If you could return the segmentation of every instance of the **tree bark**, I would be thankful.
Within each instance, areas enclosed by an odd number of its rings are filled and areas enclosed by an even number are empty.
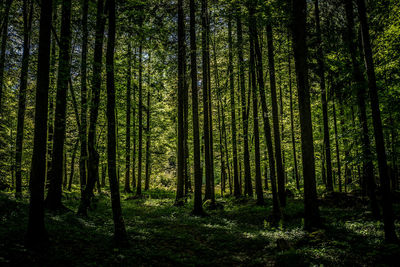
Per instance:
[[[316,24],[317,46],[318,44],[317,53],[318,73],[320,81],[321,97],[322,108],[323,118],[323,139],[325,151],[326,173],[326,182],[327,180],[326,189],[329,191],[333,191],[332,172],[331,150],[330,146],[329,127],[327,101],[326,91],[325,76],[325,70],[324,57],[322,45],[321,28],[320,24],[319,5],[319,1],[315,0],[315,14]]]
[[[298,97],[300,117],[302,148],[302,155],[304,186],[304,207],[305,211],[304,226],[306,230],[310,230],[321,225],[318,205],[315,176],[315,164],[311,115],[310,98],[310,93],[308,79],[307,48],[306,39],[306,0],[297,0],[291,1],[292,25],[293,49],[294,53],[297,82]]]
[[[8,38],[8,28],[9,12],[11,7],[12,1],[13,0],[6,0],[4,13],[3,14],[4,20],[1,25],[2,26],[0,29],[1,33],[1,37],[0,58],[0,116],[2,112],[3,97],[4,77],[5,60],[6,56],[6,46]]]
[[[380,180],[382,186],[383,204],[383,215],[385,235],[385,241],[392,243],[398,242],[398,240],[395,229],[392,202],[390,188],[390,179],[388,174],[388,170],[383,133],[379,104],[379,99],[377,90],[375,70],[374,66],[372,50],[370,41],[369,30],[366,11],[365,2],[364,0],[357,0],[359,17],[361,26],[365,63],[368,79],[368,84],[371,107],[375,141],[376,151],[378,159],[378,165]]]
[[[108,0],[108,38],[106,56],[106,72],[107,80],[106,78],[107,92],[107,127],[108,131],[107,138],[107,149],[108,169],[108,173],[110,186],[112,207],[114,226],[114,240],[117,244],[122,245],[127,243],[127,236],[121,209],[119,187],[116,170],[116,129],[115,106],[115,96],[114,73],[115,31],[116,25],[115,4],[115,0]]]
[[[93,191],[96,180],[96,173],[98,173],[99,155],[96,149],[96,129],[98,117],[100,100],[101,78],[102,67],[103,45],[105,23],[104,12],[104,0],[98,0],[97,4],[96,23],[95,43],[94,52],[92,83],[92,89],[90,105],[89,130],[88,131],[88,151],[89,155],[88,162],[88,175],[87,184],[82,192],[80,204],[78,210],[78,214],[85,216],[87,216],[87,210],[90,204],[90,201],[93,195]]]
[[[52,210],[60,210],[65,209],[61,200],[62,192],[63,163],[66,120],[66,115],[67,93],[69,84],[70,74],[71,32],[71,0],[62,1],[62,12],[60,38],[60,42],[59,44],[60,50],[56,98],[56,104],[54,126],[53,144],[51,170],[49,173],[49,187],[46,202],[46,207]]]
[[[46,172],[46,149],[47,127],[48,94],[49,86],[50,52],[51,27],[52,17],[52,0],[43,0],[41,4],[40,11],[39,42],[37,80],[35,110],[34,142],[29,186],[30,192],[29,215],[27,233],[27,238],[26,242],[29,247],[35,247],[43,243],[47,243],[48,238],[44,223],[44,205],[43,201],[44,195],[44,184]]]
[[[23,23],[24,25],[22,62],[21,69],[20,86],[18,102],[18,116],[17,125],[15,159],[15,170],[16,192],[15,196],[18,198],[22,197],[22,184],[21,165],[23,149],[24,129],[24,124],[26,105],[26,94],[28,78],[29,65],[30,49],[31,31],[33,12],[33,0],[29,1],[23,1]]]
[[[124,191],[128,193],[132,192],[130,188],[130,164],[131,136],[130,132],[131,126],[131,97],[132,99],[131,90],[131,43],[129,39],[128,44],[128,53],[127,51],[128,59],[127,84],[126,93],[126,144],[125,173],[125,178]]]
[[[274,55],[273,36],[271,24],[267,24],[266,30],[267,30],[268,59],[270,79],[271,95],[272,110],[273,126],[274,135],[275,153],[276,169],[277,173],[278,189],[278,194],[280,203],[283,207],[286,206],[285,180],[284,176],[284,172],[282,163],[281,146],[280,138],[279,121],[277,101],[276,87],[275,70]]]

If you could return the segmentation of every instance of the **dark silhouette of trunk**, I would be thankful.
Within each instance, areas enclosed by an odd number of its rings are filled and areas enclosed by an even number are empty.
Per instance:
[[[183,199],[184,195],[184,169],[185,161],[184,128],[184,116],[185,74],[186,73],[185,68],[185,28],[184,17],[183,0],[178,0],[178,91],[177,93],[178,97],[177,102],[178,100],[178,137],[177,158],[178,162],[177,171],[177,188],[175,205],[183,205],[184,203]]]
[[[326,189],[329,191],[333,191],[332,172],[331,150],[330,146],[328,113],[327,100],[325,78],[325,70],[324,57],[322,45],[321,28],[320,24],[319,5],[319,1],[315,0],[315,16],[316,24],[317,46],[318,46],[317,53],[318,73],[320,85],[321,93],[321,97],[323,121],[323,139],[325,151],[326,173]]]
[[[66,115],[67,93],[70,76],[70,63],[71,41],[71,0],[62,1],[62,12],[60,38],[60,42],[59,45],[60,49],[58,73],[56,97],[53,144],[51,170],[49,173],[49,187],[46,202],[46,207],[52,210],[60,210],[65,209],[61,201],[62,193],[63,161],[66,121]]]
[[[141,37],[139,48],[139,85],[138,92],[139,90],[138,117],[139,117],[138,121],[139,125],[138,142],[138,169],[137,180],[136,195],[141,197],[142,191],[142,151],[143,129],[143,120],[142,116],[143,108],[142,76],[143,67],[142,62],[142,43],[143,41],[141,36],[140,39]],[[140,23],[141,27],[142,25],[142,20]]]
[[[85,185],[87,180],[88,156],[87,131],[87,63],[88,41],[88,0],[82,0],[82,41],[81,68],[81,116],[80,123],[81,121],[80,134],[80,158],[79,163],[80,179]]]
[[[102,67],[103,45],[105,21],[104,16],[104,0],[98,0],[97,4],[96,25],[94,55],[93,66],[91,99],[90,104],[90,111],[88,135],[88,175],[87,183],[81,195],[81,201],[78,210],[78,214],[85,216],[87,215],[87,210],[89,206],[96,180],[96,176],[98,172],[99,155],[96,149],[96,129],[98,117],[100,99],[101,77]],[[81,184],[83,182],[81,178]]]
[[[244,165],[244,176],[245,190],[244,194],[246,195],[252,196],[251,174],[250,165],[250,157],[248,139],[248,121],[245,92],[246,94],[245,85],[245,81],[243,51],[243,37],[241,17],[241,9],[238,5],[237,10],[236,18],[237,28],[237,46],[238,54],[239,76],[239,83],[241,95],[241,101],[243,132],[243,143]]]
[[[24,124],[26,105],[26,94],[28,78],[29,61],[30,51],[30,45],[31,31],[33,12],[33,0],[29,1],[23,1],[23,23],[24,27],[23,40],[23,49],[21,70],[20,83],[20,87],[18,101],[18,109],[17,130],[16,137],[15,160],[15,171],[16,191],[15,196],[18,198],[22,197],[22,184],[21,165],[23,148],[24,130]]]
[[[339,192],[342,192],[342,188],[341,169],[340,154],[338,136],[337,123],[336,106],[334,96],[333,98],[333,109],[334,125],[335,138],[336,154],[336,158],[338,171],[337,172],[338,176],[338,180]]]
[[[184,162],[184,196],[188,196],[189,191],[192,191],[189,167],[189,156],[188,135],[188,111],[189,113],[188,107],[189,87],[188,82],[186,77],[188,76],[187,72],[188,70],[187,66],[186,57],[184,61],[185,78],[185,82],[184,87],[185,85],[184,94],[184,145],[185,149]],[[186,45],[185,43],[185,47],[186,49]]]
[[[300,189],[300,185],[298,172],[297,159],[296,146],[294,128],[294,123],[293,106],[293,102],[292,81],[292,74],[291,61],[290,44],[290,40],[288,42],[288,66],[289,86],[290,107],[291,132],[292,150],[293,151],[294,171],[295,178],[296,182],[296,187],[298,191]],[[290,39],[290,35],[289,33],[288,35],[288,39]]]
[[[254,40],[258,38],[256,28],[256,20],[254,17],[254,6],[250,2],[248,7],[249,13],[249,25],[250,39],[249,37],[250,45],[250,55],[249,70],[249,74],[251,81],[249,91],[251,87],[252,93],[253,122],[254,145],[255,165],[255,189],[257,197],[257,205],[263,205],[264,203],[260,163],[261,159],[260,152],[259,129],[258,114],[257,85],[256,77],[255,62]]]
[[[195,186],[194,193],[194,203],[193,214],[197,215],[201,215],[204,213],[202,205],[202,178],[200,142],[199,125],[198,102],[198,93],[197,70],[197,53],[196,39],[195,10],[196,12],[195,0],[190,0],[190,50],[191,72],[192,106],[193,134],[193,152],[194,174],[194,182]]]
[[[268,58],[269,72],[270,76],[271,98],[272,107],[273,129],[274,133],[275,155],[276,166],[278,186],[278,194],[280,203],[283,207],[286,206],[285,180],[283,167],[282,163],[281,146],[280,137],[279,122],[277,100],[276,87],[275,70],[274,55],[273,36],[271,24],[267,24],[266,30],[267,34]]]
[[[147,115],[146,138],[146,156],[145,175],[145,190],[149,190],[150,177],[151,173],[150,167],[151,161],[151,140],[150,131],[151,113],[150,106],[151,100],[150,87],[148,88],[147,99],[147,108],[146,106]]]
[[[304,226],[306,230],[311,230],[316,227],[319,227],[321,223],[320,219],[316,189],[314,152],[312,126],[310,100],[310,93],[308,79],[307,50],[306,37],[306,0],[297,0],[291,2],[292,22],[291,22],[293,42],[293,48],[295,61],[295,65],[297,81],[298,97],[300,118],[302,149],[302,159],[304,183],[304,210],[305,208]]]
[[[68,190],[71,191],[73,179],[74,177],[75,165],[76,153],[79,142],[79,139],[75,144],[73,150],[71,161],[71,165],[70,176],[68,184]]]
[[[131,126],[131,97],[132,99],[131,90],[131,62],[132,58],[131,51],[131,43],[129,39],[128,44],[128,65],[127,78],[126,101],[126,156],[125,161],[126,165],[125,174],[125,180],[124,191],[128,193],[132,192],[130,188],[130,159],[131,153],[130,155],[131,145],[131,136],[130,132]]]
[[[263,123],[264,135],[267,148],[269,165],[269,169],[273,202],[273,212],[274,223],[278,222],[282,216],[280,206],[279,199],[277,191],[276,176],[275,160],[272,140],[270,122],[269,123],[268,111],[265,93],[265,87],[263,71],[263,65],[262,54],[258,38],[255,38],[255,53],[256,57],[257,77],[261,102]]]
[[[211,154],[210,128],[209,101],[209,92],[210,94],[209,86],[208,65],[208,51],[207,53],[208,45],[208,33],[207,29],[208,19],[207,0],[202,0],[201,4],[202,28],[202,68],[203,104],[203,113],[204,117],[203,124],[204,140],[205,162],[206,185],[205,190],[205,200],[212,199],[212,178],[213,178],[211,162],[212,161]]]
[[[47,153],[46,158],[47,156],[47,176],[48,178],[51,168],[52,154],[52,150],[54,127],[54,99],[56,87],[56,76],[57,78],[56,69],[56,61],[57,57],[56,53],[57,43],[56,38],[56,34],[55,29],[52,33],[51,48],[50,71],[51,72],[50,77],[49,97],[48,102],[49,102],[48,115],[48,122]],[[57,25],[57,17],[58,3],[54,3],[53,8],[53,25]],[[48,179],[46,182],[46,187],[48,187]]]
[[[232,25],[232,19],[231,10],[229,10],[228,25],[228,44],[229,48],[228,55],[228,67],[229,83],[230,89],[231,111],[231,123],[232,139],[233,161],[233,178],[234,196],[236,197],[240,196],[239,178],[238,167],[238,154],[237,150],[236,129],[236,114],[235,107],[236,109],[235,100],[234,75],[233,72],[233,54]]]
[[[4,75],[5,62],[6,54],[6,48],[8,37],[8,30],[9,12],[11,7],[12,1],[13,0],[6,0],[4,13],[3,14],[3,21],[0,21],[0,25],[3,27],[0,30],[1,34],[1,38],[0,57],[0,116],[2,112],[3,97]]]
[[[36,247],[42,243],[46,243],[48,238],[44,223],[44,205],[43,201],[44,195],[44,186],[46,171],[46,149],[47,127],[48,96],[49,86],[50,52],[51,27],[52,15],[52,0],[44,0],[41,2],[40,13],[39,39],[37,80],[36,92],[35,115],[34,141],[31,168],[29,188],[30,190],[29,215],[26,242],[29,247]]]
[[[67,181],[68,177],[67,170],[67,150],[65,146],[64,148],[64,152],[63,169],[63,188],[65,189],[67,186]]]
[[[368,195],[371,203],[371,210],[375,218],[378,217],[380,212],[375,193],[376,186],[374,176],[374,169],[372,161],[372,155],[369,134],[365,103],[366,87],[366,82],[363,76],[358,59],[357,50],[357,45],[354,39],[354,19],[353,6],[351,1],[345,1],[345,6],[347,26],[347,36],[346,41],[350,54],[352,65],[352,74],[356,89],[357,99],[359,110],[359,115],[362,132],[361,140],[362,144],[363,164],[363,169],[361,181],[361,188],[367,188],[367,190],[362,190],[362,192],[368,191]]]
[[[101,186],[104,187],[105,187],[106,182],[107,168],[106,164],[103,164],[102,167],[102,171]]]
[[[106,56],[106,69],[107,101],[107,108],[106,112],[107,118],[107,128],[108,132],[107,137],[107,149],[108,173],[110,186],[113,217],[114,225],[114,241],[119,245],[125,244],[128,241],[121,209],[119,187],[116,170],[116,129],[115,96],[114,73],[114,62],[115,36],[116,20],[115,11],[116,9],[115,4],[115,0],[108,0],[108,36]]]
[[[361,26],[366,70],[367,72],[369,93],[370,99],[375,141],[376,151],[378,159],[378,165],[380,181],[382,186],[383,203],[383,215],[385,235],[385,240],[388,242],[394,243],[398,241],[395,229],[392,202],[390,188],[390,179],[388,171],[385,148],[379,104],[379,99],[377,91],[376,79],[373,58],[372,50],[370,42],[369,29],[367,18],[366,9],[364,0],[357,0],[359,17]]]
[[[136,97],[137,85],[134,81],[133,86],[133,107],[132,116],[133,140],[133,144],[132,163],[132,188],[135,188],[136,186],[135,166],[136,160],[136,144],[137,146],[136,137],[136,105],[137,107]],[[136,74],[136,49],[135,49],[133,61],[133,64],[134,78],[136,82],[137,77]]]

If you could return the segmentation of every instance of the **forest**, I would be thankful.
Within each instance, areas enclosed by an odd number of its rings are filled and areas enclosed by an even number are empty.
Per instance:
[[[0,266],[397,266],[400,250],[400,0],[0,0]]]

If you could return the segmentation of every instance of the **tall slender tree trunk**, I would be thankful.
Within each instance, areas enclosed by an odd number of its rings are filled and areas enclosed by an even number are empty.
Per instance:
[[[202,180],[201,159],[200,142],[199,125],[198,102],[198,93],[197,70],[197,60],[196,29],[196,23],[195,10],[196,12],[195,0],[190,0],[190,49],[191,71],[192,107],[193,135],[193,152],[194,174],[194,182],[195,186],[194,195],[194,203],[193,214],[198,215],[203,215],[202,198]]]
[[[71,191],[73,179],[74,177],[75,167],[76,151],[79,143],[79,139],[75,144],[73,150],[71,161],[70,177],[69,179],[68,186],[68,190]]]
[[[383,215],[385,235],[385,241],[393,243],[398,242],[398,240],[395,229],[392,202],[390,188],[390,178],[388,174],[388,170],[382,126],[379,104],[379,99],[377,91],[376,78],[371,45],[370,41],[369,30],[366,11],[365,2],[364,0],[357,0],[359,17],[361,26],[366,70],[368,78],[368,84],[372,115],[376,150],[378,161],[378,165],[380,180],[382,186],[383,196]]]
[[[18,117],[17,126],[15,158],[15,169],[16,177],[15,175],[16,187],[16,197],[19,198],[22,196],[22,184],[21,165],[23,148],[24,130],[24,124],[26,105],[26,93],[27,87],[29,66],[30,46],[31,31],[33,12],[33,0],[28,1],[23,1],[23,19],[24,27],[22,64],[21,69],[20,86],[18,102]]]
[[[80,171],[80,180],[86,184],[87,178],[88,156],[87,131],[87,63],[88,41],[88,0],[82,0],[82,43],[81,66],[81,111],[80,144],[81,142],[80,151],[79,169]]]
[[[279,125],[279,121],[277,101],[276,87],[275,70],[274,55],[273,36],[271,24],[267,24],[266,30],[267,32],[268,57],[269,71],[270,77],[271,97],[272,109],[273,127],[274,135],[275,153],[276,169],[277,173],[278,189],[278,194],[280,203],[283,207],[286,206],[285,180],[284,176],[284,172],[282,163],[281,146]]]
[[[27,233],[27,238],[26,242],[29,247],[36,247],[42,243],[46,243],[48,238],[44,223],[44,205],[43,201],[44,195],[44,184],[46,172],[46,149],[47,127],[48,96],[49,86],[50,52],[51,26],[52,18],[52,0],[45,0],[41,1],[40,14],[39,41],[37,80],[35,110],[35,117],[34,140],[29,187],[30,191],[29,214]]]
[[[136,188],[136,179],[135,170],[136,164],[135,166],[136,160],[136,144],[137,146],[136,137],[136,108],[137,104],[136,99],[136,95],[137,85],[134,81],[133,86],[133,107],[132,116],[133,140],[133,144],[132,163],[132,188]],[[133,61],[133,64],[134,78],[136,82],[137,77],[136,74],[136,49],[135,49]]]
[[[107,127],[108,131],[107,138],[107,149],[108,173],[110,186],[112,207],[114,226],[114,241],[119,245],[127,243],[127,236],[121,209],[119,187],[116,170],[116,129],[115,106],[115,96],[114,73],[114,60],[115,38],[116,18],[115,11],[116,9],[115,4],[115,0],[108,0],[108,38],[106,56],[106,71],[107,77],[106,81],[107,87],[107,108],[106,112],[107,116]]]
[[[291,22],[293,42],[293,47],[297,80],[298,97],[300,117],[302,148],[303,178],[304,176],[304,207],[305,211],[304,226],[306,230],[310,230],[321,225],[317,198],[315,172],[315,164],[311,115],[310,98],[310,94],[308,78],[307,51],[306,36],[307,38],[306,27],[306,0],[296,0],[291,2],[292,22]]]
[[[228,18],[228,65],[229,85],[230,89],[231,111],[231,120],[232,142],[233,164],[233,183],[234,191],[233,193],[235,197],[239,197],[241,194],[239,184],[238,162],[238,158],[236,132],[236,120],[235,89],[234,85],[233,62],[233,51],[232,28],[232,11],[230,8]]]
[[[346,41],[349,51],[351,59],[353,72],[352,74],[355,85],[356,85],[357,101],[359,109],[359,115],[362,132],[361,140],[362,142],[362,151],[364,163],[363,164],[363,170],[361,186],[363,188],[367,187],[368,195],[370,199],[372,212],[375,217],[379,217],[380,212],[375,193],[376,186],[374,176],[374,169],[372,161],[372,155],[369,134],[365,103],[366,87],[366,82],[363,76],[358,59],[356,43],[354,39],[354,19],[353,6],[351,1],[345,1],[345,6],[347,26],[347,36]]]
[[[131,97],[132,99],[131,90],[131,62],[132,58],[131,51],[131,43],[129,39],[128,44],[128,53],[127,51],[128,57],[128,65],[127,78],[126,101],[126,144],[125,171],[125,178],[124,191],[128,193],[132,192],[130,188],[130,159],[131,153],[130,155],[131,145],[131,132],[130,134],[131,126]]]
[[[300,185],[298,171],[297,160],[296,145],[294,129],[294,121],[293,102],[292,81],[292,75],[291,60],[290,45],[290,41],[288,41],[288,66],[289,86],[290,107],[291,132],[292,150],[293,151],[294,171],[295,178],[296,182],[296,187],[298,191],[300,189]],[[290,34],[288,34],[288,39],[290,39]]]
[[[4,20],[3,18],[2,24],[0,21],[0,25],[3,27],[0,29],[1,35],[0,58],[0,116],[2,112],[3,97],[4,77],[5,60],[6,56],[6,46],[8,38],[8,28],[9,12],[11,7],[12,1],[13,0],[6,0],[4,13],[3,14]]]
[[[273,201],[273,209],[272,214],[276,224],[282,217],[279,200],[277,189],[276,176],[275,158],[274,154],[271,130],[268,114],[268,110],[266,98],[265,93],[265,85],[264,81],[262,53],[258,38],[255,38],[255,50],[257,70],[257,77],[261,102],[264,133],[265,140],[267,148],[268,155],[269,167],[271,186]]]
[[[50,173],[48,195],[47,193],[46,204],[47,208],[54,210],[60,210],[65,208],[61,202],[62,192],[63,163],[64,147],[66,123],[66,115],[67,93],[70,76],[71,30],[71,0],[62,1],[62,12],[60,38],[60,52],[58,73],[56,99],[56,104],[54,126],[54,135],[52,157],[52,167]]]
[[[97,4],[96,23],[95,42],[94,51],[91,98],[90,105],[90,111],[88,135],[88,175],[87,184],[82,192],[80,204],[78,210],[78,214],[85,216],[87,215],[87,210],[90,204],[90,201],[93,195],[93,191],[98,173],[99,157],[96,147],[96,129],[98,117],[100,100],[101,78],[103,50],[103,44],[105,23],[104,12],[104,0],[98,0]]]
[[[147,109],[146,107],[147,114],[146,119],[147,117],[146,124],[147,122],[146,131],[146,156],[145,177],[145,190],[149,190],[150,179],[151,171],[150,167],[151,161],[151,135],[150,131],[151,119],[151,106],[150,108],[151,100],[150,87],[148,88],[147,99]]]
[[[143,130],[143,120],[142,116],[143,110],[143,105],[142,74],[143,70],[142,59],[142,46],[143,38],[141,35],[140,39],[139,50],[139,85],[138,92],[139,90],[138,117],[139,117],[138,121],[139,125],[138,124],[139,129],[138,136],[138,168],[137,181],[136,194],[137,196],[141,196],[142,192],[142,156],[143,150],[142,152]],[[142,26],[143,20],[140,23],[142,28]]]
[[[246,101],[245,93],[246,93],[245,85],[245,81],[243,51],[243,37],[241,17],[242,14],[240,4],[238,4],[236,12],[237,34],[237,47],[239,71],[239,83],[241,95],[242,122],[243,126],[243,143],[244,165],[244,169],[245,195],[252,196],[251,181],[250,158],[248,139],[248,121]]]
[[[186,73],[185,68],[185,28],[184,17],[183,0],[178,0],[178,93],[177,91],[178,99],[178,138],[177,157],[178,161],[177,172],[177,188],[175,205],[183,205],[184,203],[183,199],[184,195],[184,163],[185,159],[184,132],[184,116],[185,74]]]
[[[256,74],[255,65],[255,57],[254,40],[258,38],[256,28],[256,20],[254,16],[255,11],[252,3],[249,3],[248,10],[249,8],[249,16],[250,48],[250,54],[249,73],[251,81],[251,87],[248,89],[252,88],[252,92],[253,122],[254,146],[255,164],[255,189],[257,197],[257,205],[263,205],[264,203],[262,184],[261,172],[261,168],[260,164],[261,162],[260,149],[259,132],[258,111],[257,88]]]
[[[338,176],[338,180],[339,192],[342,192],[342,188],[341,169],[340,154],[338,136],[337,123],[336,106],[334,98],[333,99],[333,104],[332,102],[333,107],[333,111],[334,123],[335,141],[336,151],[336,158],[338,171],[337,172]]]
[[[330,145],[328,116],[327,99],[326,93],[325,74],[324,54],[323,53],[322,42],[320,21],[319,6],[319,0],[315,0],[315,8],[316,30],[318,47],[317,51],[318,73],[320,81],[321,94],[321,98],[323,118],[323,139],[325,151],[326,173],[326,179],[327,183],[326,186],[328,191],[333,191],[332,172],[331,150]]]

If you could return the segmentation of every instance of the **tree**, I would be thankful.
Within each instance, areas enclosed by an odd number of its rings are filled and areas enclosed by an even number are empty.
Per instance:
[[[250,52],[249,73],[251,81],[251,88],[252,92],[253,122],[254,146],[255,164],[255,186],[257,198],[257,205],[263,205],[264,203],[262,184],[261,175],[261,170],[260,163],[261,159],[260,152],[259,127],[258,120],[258,109],[257,90],[257,86],[255,64],[255,55],[254,40],[258,38],[256,28],[256,20],[254,16],[255,11],[251,1],[249,3],[248,9],[249,11],[249,16],[250,48]]]
[[[199,125],[198,102],[198,93],[197,70],[197,58],[196,51],[197,53],[196,36],[196,30],[195,10],[196,12],[195,0],[190,0],[190,52],[191,74],[192,106],[193,140],[193,153],[194,175],[194,182],[195,186],[194,193],[194,200],[193,215],[203,215],[204,211],[202,205],[202,173],[201,166],[200,143]]]
[[[104,12],[104,0],[98,0],[97,5],[95,38],[92,81],[92,89],[90,105],[90,111],[88,135],[88,152],[89,156],[88,161],[88,178],[87,184],[82,193],[80,204],[78,210],[78,214],[85,216],[87,216],[87,210],[90,204],[90,201],[92,197],[94,187],[98,173],[99,155],[96,149],[96,129],[98,118],[100,97],[101,79],[103,49],[104,29],[105,25]]]
[[[60,37],[60,50],[58,74],[57,84],[56,103],[54,126],[53,146],[51,170],[48,178],[50,182],[46,202],[47,209],[55,210],[61,210],[65,209],[61,201],[62,193],[63,162],[66,119],[66,108],[68,84],[70,79],[70,61],[71,39],[71,1],[62,1],[62,13]]]
[[[274,52],[273,39],[272,27],[269,22],[266,27],[267,36],[268,54],[268,62],[270,78],[271,96],[272,109],[273,129],[274,134],[275,154],[276,169],[277,173],[278,191],[279,200],[281,205],[284,206],[286,205],[285,179],[282,162],[281,147],[280,137],[279,122],[277,102],[276,86],[275,73]]]
[[[23,20],[24,27],[22,63],[21,68],[20,86],[18,102],[18,118],[17,127],[15,159],[16,181],[16,197],[22,197],[22,184],[21,169],[22,153],[24,134],[24,124],[26,105],[26,95],[28,79],[29,60],[30,54],[31,31],[33,12],[33,1],[23,1]]]
[[[291,23],[293,43],[293,48],[297,81],[298,98],[299,106],[301,131],[302,151],[302,157],[304,184],[304,207],[305,211],[304,218],[304,225],[305,229],[310,230],[321,225],[317,199],[315,176],[315,166],[313,140],[310,101],[310,93],[308,79],[307,48],[306,41],[306,0],[293,0],[291,3],[291,11],[292,21]]]
[[[368,80],[368,84],[374,132],[376,152],[378,159],[378,163],[379,175],[382,186],[383,196],[383,215],[385,235],[385,239],[387,242],[394,243],[398,242],[398,240],[395,229],[393,211],[390,188],[390,178],[388,173],[388,169],[386,157],[385,146],[383,135],[382,124],[380,110],[379,99],[377,89],[375,70],[369,32],[369,27],[367,19],[366,9],[364,0],[357,0],[358,10],[360,20],[364,53],[365,63]]]
[[[111,199],[113,216],[114,226],[114,241],[119,245],[123,245],[127,243],[127,235],[121,209],[119,187],[116,170],[116,139],[115,104],[115,95],[114,72],[114,60],[116,17],[115,13],[116,11],[115,0],[108,0],[108,38],[106,56],[106,73],[107,77],[106,81],[107,89],[107,130],[108,128],[107,143],[108,172],[111,194]]]
[[[325,75],[324,56],[323,51],[322,44],[320,20],[319,8],[319,4],[318,0],[315,0],[315,10],[316,30],[317,40],[318,46],[317,51],[318,73],[320,81],[321,94],[321,98],[323,118],[323,137],[325,152],[326,171],[327,187],[327,191],[333,191],[332,169],[331,156],[331,151],[330,144],[328,116],[327,99],[326,92]]]
[[[248,138],[248,121],[245,92],[245,77],[244,70],[243,47],[243,37],[241,17],[241,8],[239,3],[236,10],[237,36],[237,45],[238,55],[239,77],[239,84],[241,95],[241,101],[243,132],[243,143],[244,163],[244,167],[245,195],[253,196],[252,195],[251,173],[250,166],[250,160]]]
[[[2,14],[4,18],[0,25],[2,26],[0,29],[1,33],[1,37],[0,56],[0,115],[2,112],[3,97],[4,77],[5,60],[6,56],[6,46],[8,38],[8,29],[9,13],[13,0],[6,0],[4,13]]]
[[[47,243],[48,237],[44,222],[44,206],[43,202],[44,194],[44,184],[46,171],[46,150],[47,128],[47,118],[48,100],[49,80],[50,58],[50,43],[51,33],[52,11],[52,0],[44,0],[41,2],[40,13],[39,40],[36,95],[35,110],[34,145],[33,149],[30,178],[29,187],[30,191],[29,216],[26,241],[28,246],[33,247],[39,244]]]
[[[131,153],[130,155],[131,145],[130,143],[131,137],[130,131],[131,127],[131,97],[132,99],[131,90],[131,62],[132,58],[131,47],[131,43],[129,39],[128,44],[128,50],[127,54],[128,58],[128,63],[126,93],[126,142],[125,167],[126,165],[125,174],[125,184],[124,191],[128,193],[131,193],[130,184],[130,159]]]
[[[82,182],[85,181],[85,185],[87,180],[88,159],[87,128],[87,64],[88,42],[88,0],[82,0],[82,42],[81,65],[81,101],[80,138],[80,158],[79,162],[80,178]]]

